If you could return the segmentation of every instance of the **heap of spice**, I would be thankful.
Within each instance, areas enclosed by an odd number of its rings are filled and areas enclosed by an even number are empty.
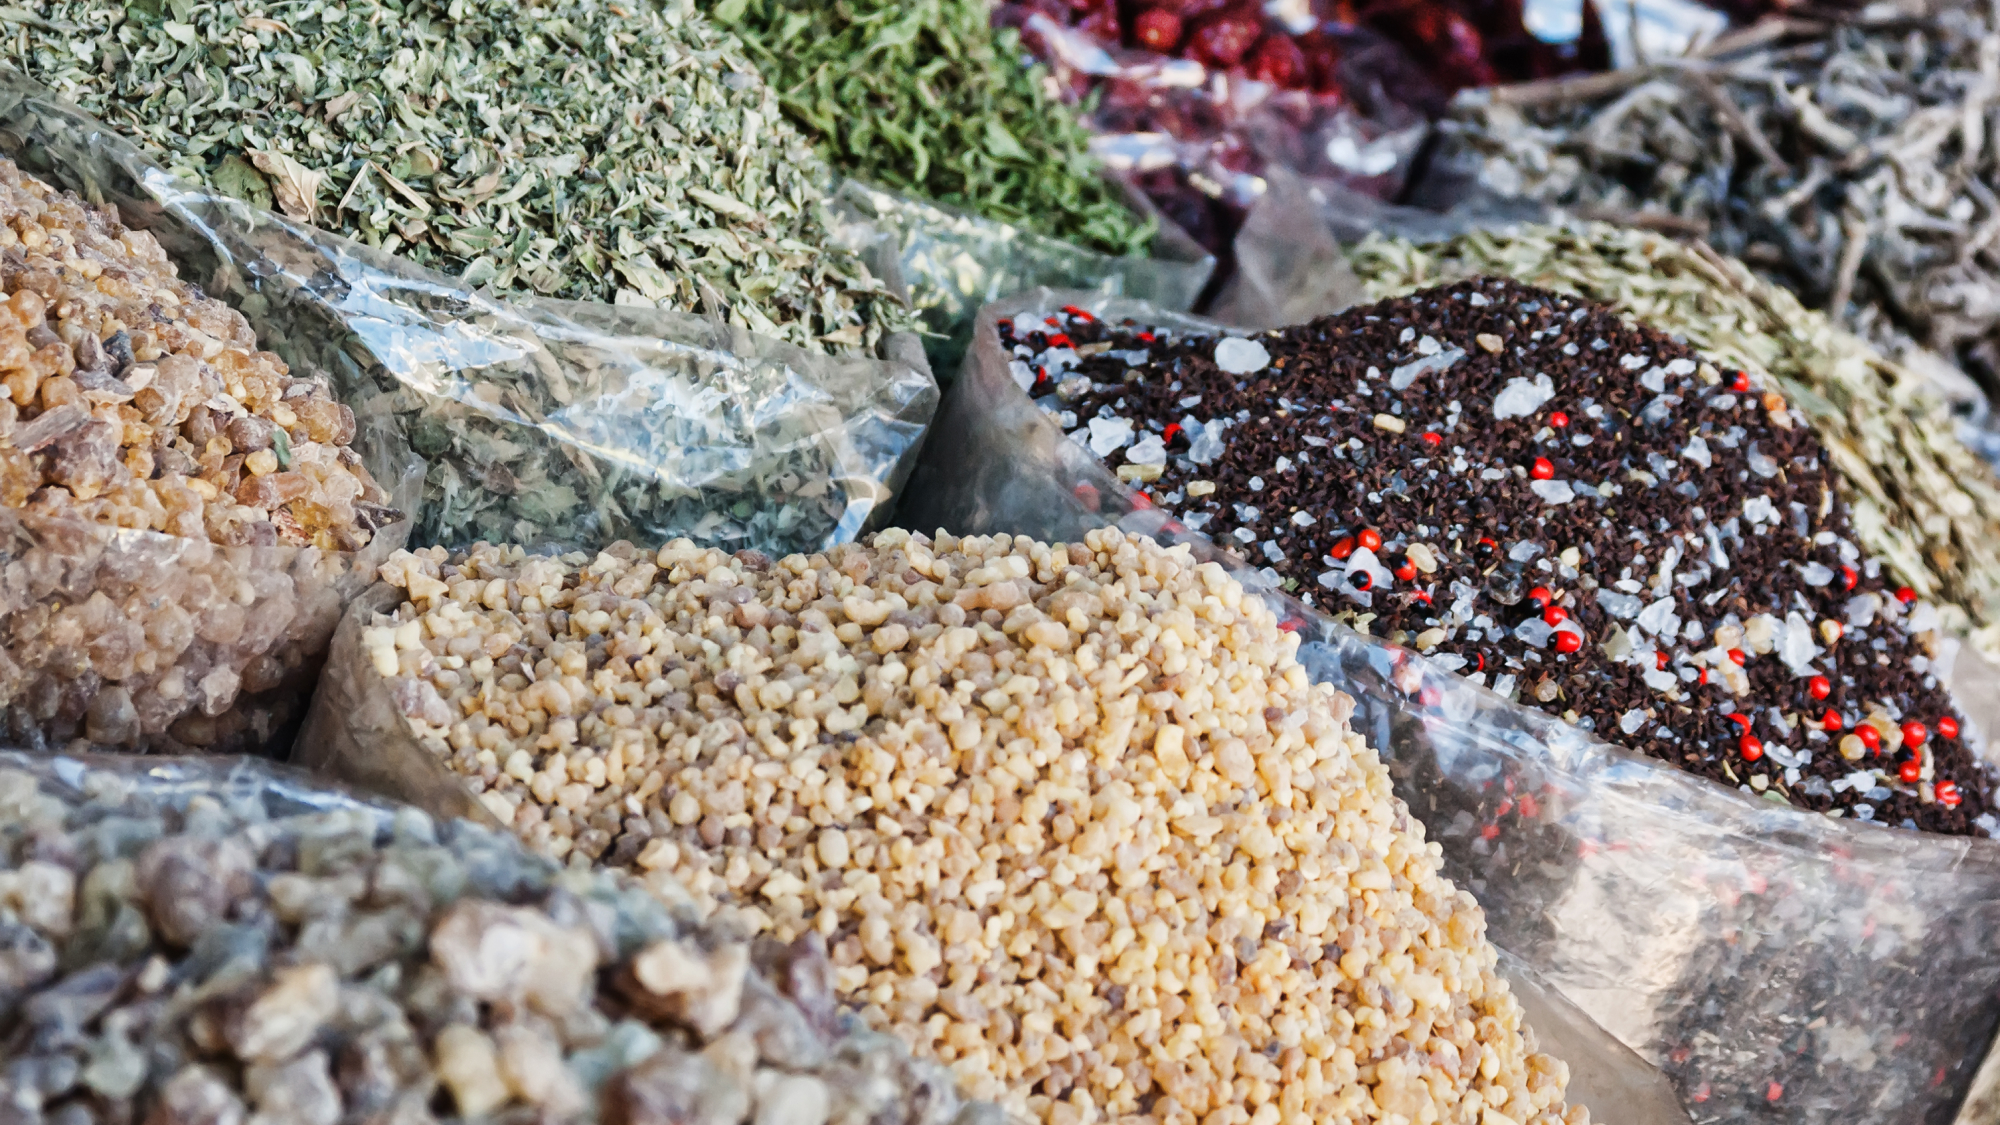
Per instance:
[[[1490,279],[1430,290],[1250,338],[1182,335],[1102,322],[1078,310],[999,324],[1018,379],[1073,439],[1151,493],[1183,523],[1270,569],[1304,602],[1591,732],[1756,796],[1832,814],[1955,835],[1991,833],[1991,780],[1961,735],[1963,721],[1930,664],[1940,615],[1862,551],[1825,450],[1801,414],[1761,376],[1709,363],[1688,346],[1597,306],[1510,282]]]
[[[56,0],[13,26],[11,64],[147,148],[177,174],[460,277],[464,285],[571,299],[649,304],[720,315],[745,328],[816,350],[872,351],[884,333],[912,322],[854,255],[834,246],[822,193],[831,173],[783,117],[778,101],[729,34],[714,29],[689,0],[627,5],[608,0],[525,5],[496,0],[379,0],[275,6]]]
[[[121,747],[168,737],[206,747],[218,737],[214,722],[244,694],[273,688],[322,650],[338,606],[319,605],[310,572],[319,553],[359,552],[400,517],[351,447],[355,417],[315,382],[293,378],[278,356],[262,350],[244,316],[181,280],[153,235],[124,227],[115,213],[56,190],[0,158],[0,537],[13,563],[0,572],[0,735],[34,743],[78,737]],[[239,548],[316,548],[314,552],[243,554]]]
[[[1392,793],[1387,772],[1346,721],[1352,701],[1310,681],[1270,611],[1213,563],[1196,566],[1188,552],[1102,529],[1071,545],[884,532],[869,543],[777,560],[675,544],[547,559],[500,547],[398,554],[382,571],[409,599],[362,632],[369,668],[400,706],[409,730],[378,732],[463,774],[488,807],[541,848],[671,874],[778,939],[828,942],[836,990],[868,1020],[951,1067],[968,1091],[1051,1123],[1397,1119],[1582,1123],[1588,1111],[1564,1106],[1565,1064],[1535,1052],[1473,900],[1439,875],[1439,854]]]
[[[1089,136],[1075,109],[1052,95],[1045,73],[1021,60],[1017,31],[992,27],[984,0],[849,0],[838,5],[794,0],[725,0],[711,9],[714,20],[738,34],[775,89],[789,119],[815,141],[831,166],[868,184],[927,199],[1110,254],[1144,254],[1157,226],[1133,212],[1089,152]]]
[[[2000,662],[2000,484],[1989,465],[1955,436],[1957,421],[1917,375],[1738,263],[1697,244],[1689,247],[1657,233],[1600,224],[1569,227],[1520,226],[1502,235],[1480,232],[1428,247],[1373,236],[1351,251],[1351,261],[1374,299],[1477,276],[1502,276],[1604,304],[1631,321],[1677,336],[1715,363],[1772,379],[1794,408],[1804,413],[1836,470],[1858,547],[1882,561],[1896,581],[1936,604],[1947,631],[1970,636],[1988,658]]]
[[[0,753],[0,1096],[11,1121],[166,1125],[523,1120],[649,1125],[689,1121],[798,1125],[874,1121],[927,1125],[999,1125],[995,1106],[961,1103],[943,1069],[913,1059],[894,1038],[856,1028],[836,1011],[825,947],[814,937],[757,951],[716,925],[700,923],[688,897],[657,876],[651,890],[610,874],[562,870],[505,836],[471,825],[357,804],[266,776],[198,772],[170,763],[145,775]]]
[[[1471,160],[1485,186],[1603,217],[1703,238],[1892,352],[1901,332],[2000,385],[2000,263],[1993,246],[2000,229],[2000,146],[1993,142],[1991,121],[2000,104],[2000,17],[1988,3],[1899,0],[1829,24],[1777,20],[1720,53],[1605,75],[1464,94],[1446,125],[1448,150]]]

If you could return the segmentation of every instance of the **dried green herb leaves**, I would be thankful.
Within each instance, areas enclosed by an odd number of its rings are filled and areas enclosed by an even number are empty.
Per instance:
[[[1026,64],[1014,31],[992,29],[986,0],[726,0],[711,7],[715,18],[737,32],[777,89],[788,117],[819,142],[828,160],[842,171],[875,185],[926,198],[1110,254],[1141,254],[1150,246],[1157,224],[1130,211],[1116,185],[1100,176],[1077,111],[1045,90],[1044,71]]]
[[[50,0],[34,23],[11,21],[10,63],[157,153],[178,174],[485,286],[558,297],[701,311],[814,350],[865,351],[914,319],[850,253],[832,248],[822,192],[832,175],[782,115],[777,100],[729,34],[716,29],[686,0],[570,0],[544,5],[497,0],[320,0],[269,5],[165,0]]]
[[[2000,5],[1991,0],[1897,0],[1835,27],[1777,22],[1751,47],[1629,71],[1464,95],[1445,124],[1446,149],[1497,191],[1558,204],[1584,216],[1650,224],[1670,233],[1700,236],[1895,352],[1905,331],[1925,346],[2000,376],[2000,38]]]
[[[1632,320],[1680,336],[1718,362],[1774,376],[1794,406],[1807,415],[1842,476],[1860,544],[1923,597],[1936,603],[1953,632],[1967,633],[1984,654],[2000,660],[2000,485],[1992,469],[1955,437],[1954,419],[1921,378],[1884,358],[1870,345],[1706,245],[1685,246],[1658,234],[1594,223],[1572,227],[1524,226],[1505,234],[1478,232],[1427,247],[1372,235],[1351,252],[1372,300],[1475,276],[1498,275],[1605,303]]]

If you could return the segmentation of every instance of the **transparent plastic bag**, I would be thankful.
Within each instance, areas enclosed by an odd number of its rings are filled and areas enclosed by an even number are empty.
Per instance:
[[[716,320],[658,309],[490,295],[391,255],[175,181],[125,142],[19,77],[0,77],[13,119],[61,122],[71,158],[94,158],[119,178],[104,185],[142,227],[150,215],[172,218],[187,234],[161,240],[190,273],[296,302],[295,319],[321,333],[337,396],[354,410],[405,434],[427,467],[413,541],[456,545],[484,539],[591,549],[622,539],[662,539],[684,534],[707,543],[783,553],[847,541],[884,513],[934,411],[938,393],[914,336],[894,333],[885,343],[886,359],[819,355]],[[290,357],[280,339],[265,345]]]
[[[233,546],[16,510],[0,510],[0,736],[20,746],[48,750],[82,739],[103,747],[181,752],[263,750],[284,745],[301,716],[344,601],[366,587],[380,562],[406,541],[407,518],[375,532],[368,546],[355,554],[286,546]],[[353,363],[346,351],[353,338],[310,289],[311,279],[274,266],[296,251],[241,204],[186,192],[120,138],[13,79],[0,79],[0,150],[26,170],[93,203],[115,205],[127,224],[153,232],[184,278],[239,309],[256,331],[260,346],[279,353],[297,376],[337,387]],[[421,469],[386,416],[357,408],[354,448],[400,510],[415,507]]]
[[[1113,170],[1133,178],[1167,215],[1227,263],[1230,242],[1245,214],[1265,189],[1264,170],[1274,165],[1308,177],[1328,178],[1382,199],[1397,197],[1429,132],[1429,121],[1444,105],[1444,96],[1397,46],[1363,30],[1330,23],[1317,33],[1324,41],[1301,64],[1316,75],[1317,87],[1292,89],[1149,51],[1105,46],[1080,27],[1066,27],[1029,3],[1004,3],[995,8],[995,24],[1019,29],[1025,46],[1052,69],[1054,80],[1075,100],[1092,99],[1085,121],[1095,133],[1091,150]]]
[[[963,356],[978,309],[1009,294],[1036,287],[1086,289],[1144,300],[1168,309],[1191,309],[1213,272],[1214,259],[1171,223],[1162,223],[1153,258],[1120,257],[1096,252],[994,220],[976,217],[931,202],[904,197],[848,179],[832,196],[838,211],[881,232],[890,242],[898,273],[931,336],[925,350],[941,381],[948,380]]]
[[[1102,523],[1197,546],[1282,605],[1281,620],[1302,636],[1301,662],[1357,699],[1356,725],[1389,763],[1400,794],[1444,849],[1447,874],[1481,900],[1496,944],[1670,1079],[1694,1121],[1923,1123],[1946,1118],[1966,1092],[2000,1020],[2000,841],[1930,835],[1834,819],[1760,801],[1604,742],[1543,712],[1516,705],[1407,651],[1336,625],[1275,591],[1275,573],[1251,569],[1149,505],[1049,421],[1012,379],[994,327],[999,317],[1032,316],[1073,304],[1101,318],[1215,333],[1227,330],[1128,301],[1043,290],[984,309],[966,365],[943,406],[905,505],[906,526],[965,534],[1008,532],[1064,540]],[[1998,685],[1957,679],[1953,690],[1992,694]]]
[[[728,919],[707,916],[673,877],[567,869],[495,828],[358,797],[264,760],[0,753],[0,934],[6,950],[0,996],[9,1034],[0,1044],[0,1099],[13,1123],[429,1121],[746,1121],[755,1105],[767,1120],[876,1121],[924,1125],[1004,1125],[999,1107],[960,1098],[951,1072],[837,1005],[827,947],[817,934],[792,943],[747,940]]]

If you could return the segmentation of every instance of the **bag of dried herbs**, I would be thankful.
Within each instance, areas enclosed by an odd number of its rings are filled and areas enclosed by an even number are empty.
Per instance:
[[[988,309],[917,473],[905,518],[928,527],[1067,535],[1096,522],[1228,547],[1240,573],[1276,598],[1313,674],[1353,694],[1403,793],[1458,875],[1492,909],[1498,942],[1671,1078],[1697,1121],[1726,1120],[1746,1104],[1810,1122],[1843,1120],[1859,1104],[1880,1120],[1919,1123],[1963,1095],[1993,1019],[2000,961],[1968,903],[1992,901],[2000,876],[1992,778],[1978,760],[1979,739],[1947,691],[1938,612],[1863,550],[1826,448],[1775,383],[1581,300],[1484,279],[1416,293],[1281,330],[1245,335],[1120,301],[1037,292]]]
[[[154,236],[0,158],[0,560],[0,739],[44,750],[77,740],[124,749],[258,750],[294,730],[342,606],[409,532],[408,451],[332,398],[317,356],[295,352],[296,367],[261,347],[302,326],[266,314],[284,286],[270,283],[246,303],[256,321],[196,287]]]
[[[802,0],[720,0],[704,4],[715,22],[740,36],[746,53],[761,66],[788,120],[815,142],[828,163],[840,172],[869,184],[1109,255],[1143,255],[1153,242],[1158,223],[1128,207],[1121,187],[1102,173],[1076,109],[1053,96],[1046,76],[1022,55],[1015,30],[993,28],[986,0],[849,0],[835,5]]]
[[[541,851],[671,875],[749,928],[788,941],[825,937],[836,993],[873,1025],[950,1067],[965,1091],[1042,1122],[1245,1120],[1491,1120],[1578,1125],[1588,1112],[1564,1101],[1565,1065],[1539,1052],[1496,965],[1474,900],[1445,881],[1372,752],[1346,722],[1349,700],[1309,682],[1277,620],[1218,567],[1110,529],[1054,546],[1022,538],[929,539],[890,529],[865,542],[778,559],[674,543],[550,557],[494,545],[399,554],[342,626],[299,760],[375,785],[444,776]]]
[[[115,68],[70,71],[78,29],[32,49],[25,64],[164,153],[181,175],[207,180],[211,188],[175,181],[103,127],[47,99],[28,81],[8,78],[7,107],[32,133],[86,138],[77,160],[112,152],[133,182],[125,210],[220,211],[246,269],[297,289],[341,342],[337,396],[355,410],[392,419],[427,463],[415,534],[419,542],[508,541],[596,546],[629,536],[697,535],[707,541],[788,551],[846,539],[885,507],[937,397],[914,337],[892,330],[909,315],[833,238],[810,152],[780,120],[757,74],[691,11],[644,6],[628,21],[593,3],[562,10],[333,9],[276,20],[234,8],[162,13],[82,4],[50,15],[85,29]],[[213,186],[256,195],[227,172],[238,149],[287,171],[272,187],[285,218],[212,194]],[[620,290],[617,303],[549,300],[520,290],[607,298],[617,276],[649,297]],[[465,239],[473,221],[507,237],[474,261]],[[623,57],[552,61],[576,38]],[[639,84],[631,101],[608,97],[612,80]],[[296,219],[312,219],[374,246],[311,230]],[[184,51],[177,36],[206,37],[214,51]],[[448,162],[413,180],[407,160]],[[414,263],[452,268],[453,279]]]
[[[1674,334],[1716,361],[1772,380],[1808,420],[1838,475],[1860,547],[1887,567],[1898,582],[1937,606],[1946,631],[1969,637],[1989,659],[2000,660],[2000,485],[1990,465],[1957,439],[1954,415],[1916,376],[1746,267],[1699,244],[1685,245],[1659,234],[1598,224],[1571,227],[1523,226],[1501,234],[1479,233],[1425,246],[1390,238],[1374,237],[1353,248],[1350,260],[1374,298],[1389,296],[1468,277],[1501,276],[1604,303],[1631,321]]]
[[[173,1125],[256,1122],[545,1120],[637,1125],[698,1121],[796,1125],[885,1120],[917,1125],[999,1125],[997,1107],[960,1100],[947,1072],[836,1009],[826,945],[816,932],[786,945],[747,940],[697,915],[692,900],[661,871],[641,880],[562,868],[503,834],[463,821],[436,822],[414,809],[362,802],[258,763],[150,759],[143,772],[121,761],[0,755],[0,1098],[12,1121]]]

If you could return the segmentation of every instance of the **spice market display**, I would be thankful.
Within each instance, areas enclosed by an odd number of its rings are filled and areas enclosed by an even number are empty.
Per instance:
[[[93,0],[55,0],[19,24],[9,63],[145,148],[175,174],[456,276],[467,287],[593,301],[639,302],[724,316],[733,324],[816,351],[872,352],[885,334],[911,324],[908,312],[831,235],[823,194],[830,176],[733,37],[713,27],[687,0],[629,6],[606,0],[527,6],[495,0],[289,5],[125,5]]]
[[[1719,782],[1810,810],[1943,834],[1992,833],[1992,780],[1963,737],[1963,720],[1930,666],[1940,615],[1861,550],[1825,450],[1800,414],[1765,379],[1710,363],[1684,343],[1549,291],[1489,279],[1426,291],[1256,337],[1209,337],[1105,323],[1080,310],[998,325],[1018,379],[1074,440],[1150,493],[1176,520],[1270,569],[1306,604],[1600,736]]]
[[[1073,108],[1052,96],[1044,72],[1022,65],[1014,30],[993,28],[985,0],[852,0],[836,5],[790,0],[726,0],[711,9],[715,21],[740,36],[747,54],[760,65],[793,124],[817,142],[830,165],[870,185],[929,200],[1108,254],[1145,254],[1156,225],[1133,213],[1089,151],[1089,136]]]
[[[244,316],[182,280],[154,238],[0,160],[0,389],[0,651],[0,735],[18,745],[60,745],[79,736],[99,745],[222,748],[271,734],[272,717],[238,708],[238,702],[288,683],[307,691],[340,607],[330,590],[347,569],[340,556],[364,550],[402,517],[351,446],[357,428],[352,410],[263,350]]]
[[[1502,276],[1605,304],[1631,321],[1675,335],[1718,364],[1774,378],[1792,406],[1805,414],[1842,482],[1857,546],[1889,567],[1897,581],[1937,605],[1948,632],[1967,633],[1988,659],[2000,660],[2000,482],[1977,454],[1954,436],[1957,421],[1916,375],[1733,260],[1652,232],[1595,223],[1568,228],[1525,226],[1502,235],[1479,232],[1429,247],[1375,237],[1353,248],[1351,262],[1373,298],[1381,298],[1475,276]]]
[[[898,531],[808,557],[733,556],[687,543],[548,559],[497,546],[398,553],[382,573],[408,600],[364,628],[365,666],[328,674],[371,678],[400,705],[402,730],[374,732],[459,772],[491,811],[542,851],[671,875],[751,928],[792,943],[818,933],[830,944],[835,990],[870,1022],[950,1066],[968,1094],[1047,1122],[1384,1118],[1578,1123],[1589,1111],[1564,1104],[1565,1065],[1537,1052],[1495,964],[1478,907],[1437,873],[1437,852],[1390,792],[1387,772],[1345,721],[1352,701],[1310,682],[1270,610],[1214,565],[1110,529],[1065,546],[1002,537],[932,540]]]
[[[463,821],[438,824],[414,810],[363,805],[249,768],[148,770],[0,753],[0,1042],[7,1045],[0,1098],[13,1122],[182,1124],[252,1122],[547,1120],[639,1125],[694,1121],[797,1125],[886,1120],[918,1125],[998,1125],[996,1107],[960,1101],[946,1072],[836,1011],[826,950],[815,936],[761,950],[697,916],[672,883],[561,869],[506,836]]]
[[[2000,94],[2000,15],[1989,2],[1899,0],[1827,26],[1793,21],[1791,33],[1688,64],[1671,62],[1576,80],[1465,94],[1444,126],[1446,148],[1495,190],[1707,240],[1897,356],[1910,339],[1961,362],[1993,391],[2000,386],[2000,266],[1993,240],[2000,227],[2000,154],[1991,125]]]

